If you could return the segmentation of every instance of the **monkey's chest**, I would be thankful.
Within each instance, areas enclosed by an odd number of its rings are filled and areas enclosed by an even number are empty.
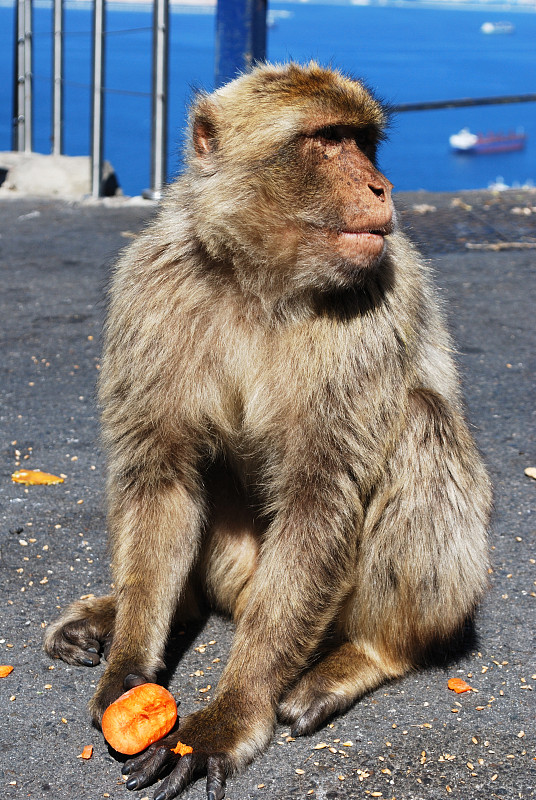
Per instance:
[[[354,459],[357,453],[363,459],[377,460],[403,411],[406,381],[404,364],[397,356],[394,348],[380,347],[366,348],[360,339],[344,331],[342,335],[332,330],[316,336],[303,336],[297,341],[289,341],[286,346],[268,348],[262,353],[242,385],[240,426],[237,432],[241,452],[261,454],[276,462],[291,456],[305,460],[315,454],[320,459]]]

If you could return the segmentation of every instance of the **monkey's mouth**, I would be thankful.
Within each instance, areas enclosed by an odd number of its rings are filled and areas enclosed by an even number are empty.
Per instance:
[[[370,266],[378,260],[383,255],[385,248],[385,238],[391,230],[385,227],[380,228],[354,229],[351,228],[339,229],[334,232],[334,246],[336,251],[345,258],[355,263],[359,263],[363,266]]]
[[[360,241],[364,242],[368,239],[383,239],[385,234],[379,231],[372,230],[358,231],[340,230],[342,231],[337,231],[337,235],[343,239],[356,242]]]
[[[392,232],[392,225],[387,225],[379,228],[363,229],[341,229],[337,230],[338,236],[345,237],[353,237],[366,239],[368,237],[379,237],[383,238]]]

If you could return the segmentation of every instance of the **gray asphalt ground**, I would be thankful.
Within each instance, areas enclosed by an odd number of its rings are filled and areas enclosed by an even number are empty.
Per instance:
[[[512,800],[536,797],[536,673],[534,633],[536,593],[536,482],[524,474],[525,467],[536,467],[535,400],[536,249],[526,246],[536,243],[536,193],[513,190],[505,193],[411,194],[397,196],[402,223],[434,263],[457,347],[470,421],[495,485],[495,509],[491,539],[493,567],[490,589],[476,619],[477,639],[463,655],[380,688],[314,736],[294,742],[280,725],[269,749],[244,774],[228,782],[228,799],[342,798]],[[1,607],[0,663],[15,667],[8,677],[0,679],[0,797],[69,800],[152,798],[154,789],[128,794],[120,777],[120,766],[90,723],[86,707],[102,669],[75,668],[49,660],[42,650],[43,629],[70,600],[109,591],[103,494],[104,464],[99,447],[94,388],[99,366],[104,287],[112,259],[155,211],[152,207],[112,201],[108,205],[67,204],[60,201],[11,199],[0,202],[1,457],[0,478]],[[212,616],[203,628],[177,635],[175,644],[186,651],[181,660],[173,656],[169,685],[185,714],[207,702],[229,650],[233,627],[226,621]],[[20,466],[66,475],[62,485],[26,488],[11,481],[11,473]],[[446,689],[448,677],[465,678],[476,691],[458,695]],[[184,797],[204,798],[203,782],[196,783]],[[78,758],[85,744],[95,747],[91,761]]]

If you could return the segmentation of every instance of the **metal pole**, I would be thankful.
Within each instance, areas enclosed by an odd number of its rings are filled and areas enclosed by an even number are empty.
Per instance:
[[[32,62],[33,51],[32,24],[32,13],[33,7],[32,0],[24,0],[24,66],[24,118],[25,122],[24,127],[24,152],[32,152],[33,148],[33,121],[32,117],[33,103],[33,85]]]
[[[91,196],[97,198],[101,196],[102,186],[103,148],[104,84],[104,41],[105,29],[104,22],[105,0],[94,0],[93,35],[93,60],[91,138]]]
[[[53,86],[52,109],[52,153],[59,156],[63,151],[63,60],[63,38],[64,16],[64,5],[63,0],[54,0],[53,15],[54,34],[53,47]]]
[[[15,68],[15,82],[13,124],[13,150],[31,152],[32,148],[32,0],[18,0],[16,12],[16,45]]]
[[[237,76],[239,72],[250,69],[256,62],[263,61],[266,56],[266,26],[267,0],[218,0],[217,11],[216,34],[215,84],[217,88]]]
[[[167,104],[169,69],[169,0],[155,0],[153,13],[152,114],[151,169],[151,188],[142,193],[145,199],[161,199],[166,177],[167,135]]]
[[[23,113],[24,103],[24,0],[18,0],[16,9],[15,20],[15,49],[14,78],[13,113],[12,148],[15,152],[24,150],[24,117]]]

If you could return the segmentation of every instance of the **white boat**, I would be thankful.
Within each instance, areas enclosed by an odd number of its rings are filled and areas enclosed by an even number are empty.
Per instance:
[[[478,140],[478,136],[470,132],[469,128],[464,128],[459,133],[451,135],[449,138],[449,142],[452,148],[461,151],[467,151],[472,149],[476,144]]]
[[[464,128],[460,132],[449,137],[449,142],[452,148],[459,152],[484,154],[488,153],[509,152],[523,149],[526,143],[527,137],[522,129],[506,134],[501,133],[475,134],[471,133],[468,128]]]
[[[504,21],[492,22],[484,22],[481,26],[480,31],[485,34],[512,34],[515,30],[515,26],[510,22]]]

